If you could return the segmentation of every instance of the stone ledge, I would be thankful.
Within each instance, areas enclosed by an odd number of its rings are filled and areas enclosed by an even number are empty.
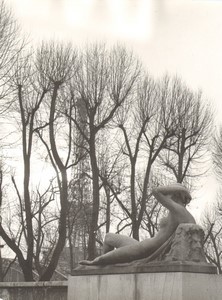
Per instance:
[[[134,266],[129,264],[122,264],[103,266],[105,267],[91,266],[92,267],[87,266],[87,268],[81,267],[72,271],[71,276],[94,275],[99,275],[120,274],[124,274],[147,273],[161,273],[176,272],[195,273],[199,273],[216,274],[217,270],[215,266],[211,264],[207,263],[199,263],[183,261],[177,261],[173,262],[173,261],[168,262],[168,261],[161,262],[150,262],[149,264],[143,265]]]
[[[67,287],[68,285],[68,281],[42,281],[37,282],[0,282],[0,289],[3,288],[16,288],[20,287],[25,288],[29,288],[47,287]]]

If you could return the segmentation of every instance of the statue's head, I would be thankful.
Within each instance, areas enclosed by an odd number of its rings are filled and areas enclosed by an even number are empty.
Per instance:
[[[191,200],[192,198],[189,191],[185,186],[180,183],[176,183],[171,185],[174,187],[175,187],[175,192],[172,193],[172,199],[176,202],[182,202],[182,204],[186,206]],[[177,187],[179,188],[177,191]]]

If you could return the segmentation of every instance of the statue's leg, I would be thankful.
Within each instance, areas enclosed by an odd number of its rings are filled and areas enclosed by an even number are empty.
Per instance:
[[[107,233],[104,240],[103,248],[103,252],[104,254],[111,251],[115,248],[118,248],[123,247],[129,245],[138,243],[138,241],[130,237],[123,235],[111,233]]]
[[[139,242],[136,240],[127,236],[116,234],[111,233],[107,233],[104,240],[104,245],[103,250],[104,254],[96,258],[92,261],[90,261],[84,260],[79,262],[80,264],[85,265],[98,265],[122,262],[126,262],[131,258],[131,254],[137,258],[137,253],[140,248],[140,247],[137,248]],[[127,247],[127,250],[122,247],[128,246],[129,246],[129,248]],[[116,250],[113,249],[116,248],[120,248]],[[120,253],[117,251],[120,250]],[[136,246],[136,248],[133,247]]]

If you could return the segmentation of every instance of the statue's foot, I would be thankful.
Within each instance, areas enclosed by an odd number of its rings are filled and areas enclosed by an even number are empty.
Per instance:
[[[79,262],[79,264],[84,265],[93,265],[93,261],[83,260]]]
[[[100,263],[100,257],[99,257],[95,258],[95,259],[91,261],[87,260],[83,260],[79,262],[79,264],[84,265],[88,265],[88,266],[100,264],[99,261]]]

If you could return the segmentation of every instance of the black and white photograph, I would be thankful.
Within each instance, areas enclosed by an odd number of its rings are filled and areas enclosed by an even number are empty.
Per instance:
[[[222,42],[222,0],[0,0],[0,300],[205,300],[221,300],[222,288]]]

